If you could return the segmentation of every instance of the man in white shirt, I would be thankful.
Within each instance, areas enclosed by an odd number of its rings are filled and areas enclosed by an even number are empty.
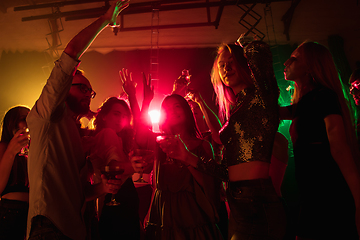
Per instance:
[[[55,66],[39,98],[31,110],[27,118],[28,125],[31,133],[31,147],[28,167],[30,186],[30,191],[27,238],[32,239],[65,239],[84,240],[86,236],[85,223],[83,217],[83,213],[85,206],[85,201],[93,199],[105,193],[116,193],[121,185],[121,180],[109,180],[103,179],[103,182],[96,185],[89,185],[86,180],[87,170],[85,156],[81,143],[81,139],[76,119],[80,116],[86,114],[89,110],[90,101],[95,95],[88,80],[76,69],[80,58],[96,37],[108,24],[115,23],[119,13],[129,5],[129,0],[115,2],[106,13],[76,35],[67,45],[59,60],[55,61]]]

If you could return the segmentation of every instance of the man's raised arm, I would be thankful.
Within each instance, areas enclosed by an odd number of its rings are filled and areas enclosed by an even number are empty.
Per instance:
[[[123,1],[118,1],[111,6],[105,14],[100,17],[94,22],[85,28],[76,35],[67,45],[64,51],[66,53],[70,56],[75,59],[80,59],[80,58],[100,32],[109,24],[116,23],[116,19],[120,12],[128,6],[130,0]]]

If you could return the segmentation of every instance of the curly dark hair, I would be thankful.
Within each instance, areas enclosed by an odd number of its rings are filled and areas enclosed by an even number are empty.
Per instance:
[[[126,113],[130,116],[133,116],[132,115],[131,110],[128,105],[126,101],[117,97],[111,97],[107,99],[106,99],[98,109],[94,122],[95,132],[96,133],[100,131],[105,127],[105,123],[103,119],[104,116],[108,114],[111,110],[113,105],[118,104],[122,105],[125,109]],[[127,154],[128,153],[132,150],[133,144],[134,131],[132,125],[132,121],[131,117],[129,119],[128,125],[121,130],[121,131],[116,134],[123,139],[124,150]]]

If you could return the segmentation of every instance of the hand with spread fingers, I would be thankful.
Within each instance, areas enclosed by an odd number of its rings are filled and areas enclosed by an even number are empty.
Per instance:
[[[128,69],[124,69],[123,67],[123,69],[119,71],[120,81],[122,84],[123,90],[128,96],[132,96],[136,95],[136,86],[137,86],[136,82],[132,80],[132,72],[129,73]]]

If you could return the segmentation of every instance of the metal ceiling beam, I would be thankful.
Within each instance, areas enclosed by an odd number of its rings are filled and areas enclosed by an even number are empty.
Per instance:
[[[177,10],[181,10],[201,8],[206,8],[207,12],[207,22],[203,22],[184,24],[160,25],[159,29],[192,27],[213,26],[217,29],[218,28],[222,13],[225,6],[240,4],[261,3],[268,3],[270,0],[222,0],[215,2],[211,2],[208,0],[203,1],[193,0],[195,1],[189,0],[169,0],[165,1],[153,1],[130,4],[128,8],[120,13],[121,24],[120,31],[126,31],[147,30],[151,29],[151,26],[146,26],[125,28],[124,19],[124,15],[147,13],[151,13],[155,6],[160,12]],[[55,19],[64,17],[66,21],[98,17],[104,14],[110,6],[109,1],[89,0],[83,1],[71,1],[41,4],[18,7],[14,8],[14,11],[20,11],[34,9],[53,7],[58,7],[62,6],[98,2],[104,2],[106,6],[95,8],[91,8],[79,10],[40,15],[35,16],[23,17],[21,21],[27,21],[43,19]],[[218,7],[218,9],[215,21],[211,22],[210,9],[212,7]],[[276,0],[279,1],[289,1],[287,0]]]
[[[14,7],[14,11],[32,10],[36,9],[47,8],[58,7],[62,7],[71,5],[75,5],[91,3],[95,3],[104,2],[109,5],[109,0],[86,0],[78,1],[80,0],[76,0],[74,1],[67,1],[57,2],[42,4],[35,4],[31,5]],[[135,4],[140,6],[142,5],[163,4],[169,4],[183,2],[187,2],[198,1],[196,0],[184,0],[186,1],[178,0],[168,0],[164,1],[154,1],[150,2],[134,3],[130,4],[133,5]]]
[[[290,7],[280,20],[284,22],[284,34],[286,35],[288,42],[290,39],[290,33],[289,35],[290,27],[291,23],[295,9],[300,2],[302,0],[293,0]]]
[[[159,11],[165,11],[180,10],[201,8],[220,7],[223,9],[224,6],[235,5],[237,1],[233,0],[228,1],[226,0],[222,0],[218,2],[203,2],[191,3],[171,4],[161,5],[157,6],[156,4],[160,3],[159,1],[153,2],[149,2],[146,4],[142,3],[129,5],[128,8],[121,12],[121,15],[137,14],[144,13],[151,13],[154,5],[158,7]],[[92,8],[80,10],[70,11],[51,14],[38,15],[36,16],[23,17],[21,21],[27,21],[52,18],[67,17],[66,21],[67,20],[71,20],[80,19],[76,15],[86,16],[87,14],[93,17],[98,17],[107,12],[108,6],[105,6],[97,8]],[[219,12],[217,17],[219,19]]]
[[[159,10],[160,12],[163,11],[181,10],[190,9],[202,8],[215,7],[223,6],[234,5],[236,4],[236,0],[220,0],[222,1],[214,2],[202,2],[190,3],[172,4],[166,5],[168,4],[155,5]],[[130,14],[134,14],[145,13],[151,12],[154,5],[148,5],[142,6],[135,4],[132,5],[128,7],[130,8],[124,10],[124,15]],[[156,4],[155,1],[154,4]]]
[[[95,16],[94,14],[97,14],[95,15],[100,16],[106,12],[108,8],[106,7],[101,7],[99,8],[92,8],[81,10],[71,11],[55,13],[41,15],[25,17],[22,18],[22,21],[28,21],[44,19],[59,18],[70,16],[81,15],[91,14]]]
[[[179,28],[198,27],[211,26],[215,26],[215,22],[204,22],[202,23],[196,23],[180,24],[164,25],[160,25],[159,24],[158,29],[170,29]],[[131,31],[150,30],[151,30],[151,26],[132,27],[123,27],[123,24],[121,24],[120,29],[121,32]]]
[[[92,3],[104,2],[108,4],[109,0],[86,0],[78,1],[80,0],[76,0],[72,1],[63,1],[51,3],[41,4],[35,4],[24,6],[20,6],[14,7],[14,11],[18,11],[31,10],[43,8],[62,7],[70,5],[74,5]],[[159,6],[163,5],[172,4],[183,4],[186,2],[196,2],[199,0],[167,0],[165,1],[154,1],[138,3],[131,3],[128,8],[129,9],[133,8],[134,7],[141,7],[157,5]],[[236,0],[234,1],[238,4],[243,4],[264,3],[276,2],[287,1],[291,1],[289,0]]]
[[[159,11],[183,10],[187,9],[204,8],[208,9],[211,7],[219,7],[215,21],[211,21],[210,11],[208,11],[207,22],[202,22],[182,24],[159,25],[158,29],[180,28],[193,27],[214,26],[217,30],[220,21],[224,6],[229,5],[235,5],[237,1],[230,1],[222,0],[219,2],[214,2],[194,3],[180,4],[164,6],[158,6]],[[124,20],[123,16],[126,15],[131,14],[148,13],[152,12],[153,7],[145,6],[141,4],[142,6],[137,5],[128,11],[124,11],[124,12],[121,16],[120,28],[119,31],[132,31],[147,30],[151,30],[151,26],[131,27],[125,27]],[[70,15],[65,17],[66,21],[82,19],[87,18],[92,18],[101,16],[104,12],[94,13],[89,13],[83,12],[83,15],[78,14],[76,15]]]
[[[105,2],[104,0],[86,0],[84,1],[67,1],[50,3],[42,4],[35,4],[31,5],[14,7],[14,11],[18,11],[31,10],[44,8],[61,7],[72,5],[74,5],[90,3]]]
[[[214,25],[215,23],[214,27],[215,25],[215,29],[219,29],[218,28],[220,21],[221,17],[224,7],[224,5],[220,5],[222,6],[219,6],[217,14],[215,20]],[[222,0],[222,2],[224,2],[227,0]]]

